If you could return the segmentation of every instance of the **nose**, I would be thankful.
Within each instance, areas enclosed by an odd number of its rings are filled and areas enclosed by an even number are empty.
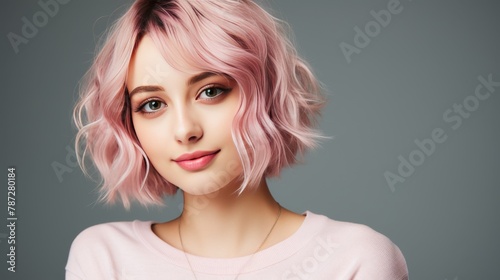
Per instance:
[[[177,111],[177,117],[175,121],[175,139],[178,143],[183,144],[195,143],[200,140],[203,136],[203,131],[201,126],[195,114],[194,114],[188,110],[183,109]]]

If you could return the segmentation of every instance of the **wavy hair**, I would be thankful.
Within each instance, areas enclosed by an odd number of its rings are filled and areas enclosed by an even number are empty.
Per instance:
[[[174,68],[181,69],[188,67],[228,75],[236,81],[240,88],[240,107],[234,118],[232,129],[232,135],[243,165],[243,178],[240,193],[247,187],[256,186],[261,178],[277,176],[283,168],[296,163],[307,149],[314,147],[322,136],[315,128],[320,111],[325,102],[320,85],[307,64],[299,56],[288,35],[286,24],[272,16],[261,7],[249,0],[137,0],[131,7],[109,30],[103,45],[81,83],[80,98],[74,109],[74,120],[78,129],[75,145],[81,169],[88,175],[85,158],[89,157],[102,177],[99,201],[112,204],[119,196],[125,208],[129,210],[131,200],[136,200],[146,206],[163,204],[163,196],[175,194],[177,188],[160,175],[150,163],[134,131],[125,83],[131,58],[137,44],[145,34],[149,35],[168,63]]]

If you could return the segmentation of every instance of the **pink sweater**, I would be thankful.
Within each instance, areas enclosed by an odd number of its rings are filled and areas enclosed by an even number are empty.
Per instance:
[[[188,255],[191,264],[196,273],[197,279],[216,280],[234,279],[241,270],[238,280],[257,280],[279,279],[300,280],[304,279],[347,280],[408,280],[408,273],[405,260],[400,250],[385,236],[364,225],[337,221],[307,211],[305,220],[297,232],[285,240],[255,254],[250,260],[246,257],[223,259],[210,258]],[[95,225],[81,232],[72,243],[66,268],[66,280],[87,279],[93,280],[106,279],[195,279],[190,269],[183,252],[171,246],[155,235],[151,229],[152,221],[142,221],[136,220],[132,222],[117,222]]]

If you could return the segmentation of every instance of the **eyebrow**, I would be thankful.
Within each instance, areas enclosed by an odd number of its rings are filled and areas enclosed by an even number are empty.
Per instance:
[[[134,94],[144,92],[149,92],[164,91],[164,88],[160,86],[138,86],[129,93],[129,98],[131,98]]]
[[[148,85],[146,86],[139,86],[135,88],[129,93],[129,97],[131,98],[134,94],[144,92],[149,92],[164,91],[164,88],[160,86]],[[210,77],[214,76],[219,75],[213,72],[203,72],[192,77],[187,81],[188,86],[196,83]]]
[[[187,84],[190,85],[194,84],[200,81],[209,77],[215,76],[219,74],[217,74],[213,72],[203,72],[194,76],[189,79]]]

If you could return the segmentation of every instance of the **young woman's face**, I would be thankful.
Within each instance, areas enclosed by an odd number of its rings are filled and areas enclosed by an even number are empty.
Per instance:
[[[233,118],[239,107],[239,89],[237,83],[228,77],[208,72],[185,73],[172,68],[163,58],[150,37],[145,36],[138,45],[129,67],[127,86],[130,95],[132,119],[136,134],[151,163],[161,176],[187,193],[199,195],[211,193],[234,181],[242,172],[241,161],[231,135],[231,129]]]

